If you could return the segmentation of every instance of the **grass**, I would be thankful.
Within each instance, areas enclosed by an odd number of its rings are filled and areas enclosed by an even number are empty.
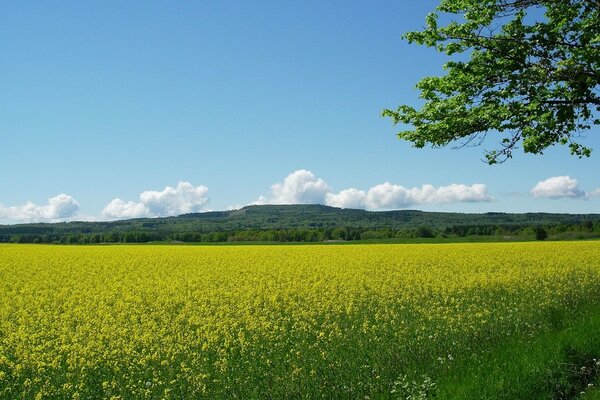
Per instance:
[[[564,400],[577,398],[600,375],[600,365],[597,361],[600,357],[600,307],[595,306],[574,314],[557,316],[556,327],[534,338],[519,338],[503,344],[482,355],[461,362],[452,373],[438,382],[437,399],[471,399],[490,400],[495,399]],[[585,399],[593,399],[600,394],[591,392]]]
[[[595,387],[591,387],[582,394],[579,398],[581,400],[600,400],[600,389],[594,386]]]

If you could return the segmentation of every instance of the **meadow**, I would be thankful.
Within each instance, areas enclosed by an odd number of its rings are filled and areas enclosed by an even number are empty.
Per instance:
[[[0,399],[314,399],[575,399],[600,374],[600,242],[583,242],[374,245],[250,246],[164,246],[142,245],[91,246],[0,245]]]

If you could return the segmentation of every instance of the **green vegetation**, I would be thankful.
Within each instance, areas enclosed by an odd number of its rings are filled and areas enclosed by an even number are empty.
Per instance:
[[[577,142],[583,132],[600,123],[597,114],[600,108],[600,6],[597,0],[442,0],[435,12],[427,16],[425,30],[407,33],[404,37],[410,42],[432,47],[451,58],[444,66],[446,74],[439,77],[425,77],[417,85],[424,103],[420,111],[409,105],[402,105],[396,111],[385,110],[382,115],[391,117],[394,122],[411,125],[413,129],[402,131],[397,135],[420,149],[426,145],[443,146],[460,140],[462,145],[479,145],[490,131],[500,133],[499,149],[486,153],[487,161],[491,164],[510,158],[514,149],[521,145],[526,153],[541,154],[549,147],[557,144],[568,145],[571,153],[580,157],[589,156],[591,150]]]
[[[582,395],[579,400],[600,400],[600,389],[595,385],[587,388],[587,390]]]
[[[240,210],[181,215],[177,217],[136,219],[110,222],[78,222],[43,224],[0,225],[0,242],[33,243],[68,243],[72,244],[103,243],[140,243],[163,241],[218,243],[225,242],[285,242],[370,241],[389,242],[504,241],[543,240],[543,231],[549,240],[574,240],[600,237],[600,214],[557,214],[539,213],[517,214],[496,213],[474,214],[426,212],[411,210],[379,212],[351,209],[342,209],[319,205],[265,205],[244,207]]]
[[[598,361],[600,353],[600,307],[597,306],[581,310],[572,315],[552,314],[553,325],[551,329],[536,338],[517,338],[481,356],[475,355],[456,368],[461,370],[449,379],[439,382],[438,397],[446,399],[528,399],[532,400],[563,399],[576,399],[586,389],[593,387],[593,383],[600,375],[600,365]]]

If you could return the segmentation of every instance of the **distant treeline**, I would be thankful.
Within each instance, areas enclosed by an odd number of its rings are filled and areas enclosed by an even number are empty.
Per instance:
[[[590,220],[579,223],[568,224],[504,225],[455,225],[443,227],[427,226],[400,229],[384,228],[380,229],[356,227],[271,229],[248,229],[201,232],[196,231],[174,232],[166,230],[146,231],[72,232],[50,233],[26,233],[27,229],[19,229],[26,232],[12,233],[0,233],[0,242],[25,243],[88,244],[113,243],[143,243],[159,241],[164,242],[315,242],[423,238],[434,238],[447,239],[477,236],[494,236],[507,239],[514,238],[543,240],[547,238],[556,239],[580,239],[600,237],[600,220]]]
[[[0,225],[0,242],[77,244],[169,242],[310,242],[407,239],[416,238],[438,238],[442,240],[474,236],[488,238],[494,237],[510,239],[575,239],[600,236],[600,214],[503,213],[484,213],[480,214],[425,212],[417,210],[403,210],[376,212],[352,209],[343,209],[319,205],[263,205],[246,207],[237,210],[197,213],[165,218],[143,218],[114,221],[79,221],[55,223],[38,223],[11,225]]]

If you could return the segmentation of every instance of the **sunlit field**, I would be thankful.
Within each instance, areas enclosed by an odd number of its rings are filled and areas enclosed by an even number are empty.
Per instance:
[[[600,242],[402,245],[229,246],[76,246],[0,245],[0,397],[6,399],[132,399],[258,398],[425,399],[523,399],[572,398],[597,377],[593,359],[600,359]]]

